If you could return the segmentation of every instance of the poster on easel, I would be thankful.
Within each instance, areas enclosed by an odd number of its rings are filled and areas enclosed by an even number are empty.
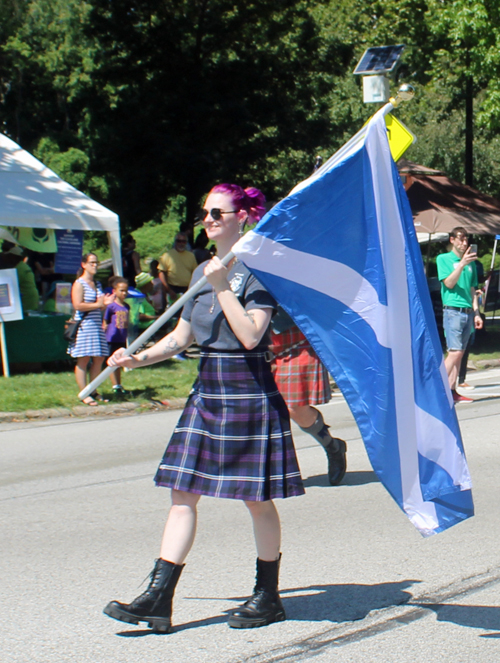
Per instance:
[[[0,271],[0,346],[3,370],[4,377],[10,377],[5,331],[4,323],[23,319],[23,316],[19,286],[18,275],[16,269],[5,269]]]
[[[17,270],[13,268],[0,270],[0,321],[7,322],[23,319],[23,315],[19,287]]]

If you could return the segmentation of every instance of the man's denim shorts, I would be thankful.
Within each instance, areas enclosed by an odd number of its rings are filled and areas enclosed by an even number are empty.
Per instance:
[[[457,350],[464,351],[466,348],[473,329],[473,323],[474,317],[472,312],[468,313],[453,309],[443,308],[443,324],[446,340],[448,350]]]

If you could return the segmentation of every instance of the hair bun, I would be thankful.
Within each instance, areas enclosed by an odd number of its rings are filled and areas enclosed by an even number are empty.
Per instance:
[[[249,210],[249,214],[254,222],[258,222],[262,217],[266,210],[265,205],[266,199],[263,193],[258,189],[254,187],[249,187],[245,189],[246,196],[250,199]]]
[[[258,189],[254,187],[249,187],[245,189],[235,184],[224,183],[213,186],[211,193],[220,193],[229,195],[236,209],[240,210],[242,209],[248,212],[249,219],[247,220],[252,224],[258,222],[266,211],[265,205],[266,199],[263,193]]]

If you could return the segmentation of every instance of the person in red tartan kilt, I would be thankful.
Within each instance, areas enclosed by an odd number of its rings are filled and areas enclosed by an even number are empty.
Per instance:
[[[273,374],[279,389],[288,407],[291,417],[300,428],[312,436],[324,447],[328,461],[328,479],[332,486],[339,485],[344,477],[346,470],[346,441],[332,437],[320,411],[313,406],[330,402],[331,392],[328,373],[306,338],[281,307],[273,320],[270,350],[274,356],[272,363]]]

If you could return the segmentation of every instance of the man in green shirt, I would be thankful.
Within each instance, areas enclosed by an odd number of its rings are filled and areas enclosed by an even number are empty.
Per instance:
[[[454,402],[473,402],[471,399],[456,393],[456,383],[461,361],[474,326],[477,330],[483,327],[483,321],[479,312],[476,290],[478,284],[476,269],[474,262],[477,258],[477,253],[471,251],[468,232],[462,227],[456,227],[451,231],[449,239],[452,249],[449,253],[438,256],[437,261],[438,277],[441,283],[441,293],[443,304],[443,325],[447,344],[448,354],[445,360],[445,366]]]
[[[5,268],[10,267],[15,268],[17,272],[23,312],[30,310],[38,310],[39,302],[39,294],[36,286],[35,277],[33,271],[25,261],[25,254],[23,248],[15,245],[4,254]]]

